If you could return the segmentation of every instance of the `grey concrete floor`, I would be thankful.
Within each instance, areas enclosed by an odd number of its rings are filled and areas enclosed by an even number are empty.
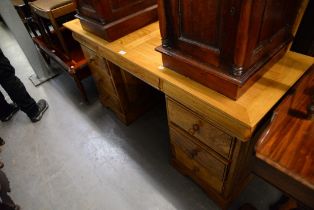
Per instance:
[[[97,98],[97,94],[92,79],[88,79],[84,82],[90,99],[90,105],[82,103],[78,92],[72,79],[66,74],[62,74],[38,87],[34,87],[27,77],[33,73],[29,63],[9,31],[1,23],[0,32],[0,46],[15,68],[17,73],[32,96],[36,99],[45,98],[51,106],[40,122],[32,124],[23,112],[18,112],[10,122],[0,124],[0,136],[5,139],[6,145],[2,148],[1,157],[5,164],[4,171],[11,182],[11,197],[25,210],[169,210],[214,210],[218,208],[195,183],[172,168],[169,163],[169,143],[166,113],[164,103],[159,104],[138,120],[127,127],[120,122],[111,111],[103,108]],[[267,210],[268,206],[279,198],[280,192],[256,177],[234,203],[232,209],[236,209],[241,204],[248,202],[253,203],[259,210]]]

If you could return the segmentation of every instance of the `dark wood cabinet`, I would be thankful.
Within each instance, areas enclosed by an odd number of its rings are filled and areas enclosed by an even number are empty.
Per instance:
[[[108,41],[112,41],[119,38],[144,26],[157,20],[157,9],[156,0],[75,0],[77,7],[77,16],[80,20],[83,28],[88,31],[94,33]]]
[[[231,98],[236,99],[257,79],[264,69],[277,60],[283,55],[289,43],[292,39],[292,26],[296,17],[301,1],[297,0],[201,0],[158,0],[159,10],[160,26],[162,38],[162,45],[156,49],[162,53],[164,66],[183,74]]]

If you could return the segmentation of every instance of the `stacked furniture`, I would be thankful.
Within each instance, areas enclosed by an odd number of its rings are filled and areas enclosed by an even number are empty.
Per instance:
[[[164,66],[169,68],[189,77],[194,80],[231,98],[237,99],[262,75],[264,71],[283,56],[287,48],[293,37],[293,26],[302,0],[264,0],[258,1],[246,0],[224,1],[214,0],[202,1],[198,0],[192,1],[166,0],[158,0],[162,45],[156,49],[161,52]]]
[[[247,184],[252,174],[252,165],[255,160],[255,144],[271,118],[272,109],[312,65],[314,58],[287,51],[294,35],[296,24],[302,15],[299,10],[306,1],[296,0],[265,0],[255,1],[245,0],[223,1],[213,0],[199,1],[158,0],[160,25],[156,22],[122,37],[126,32],[124,26],[132,18],[143,12],[137,3],[141,3],[144,8],[151,1],[110,1],[104,0],[97,3],[93,1],[77,1],[79,18],[64,25],[73,32],[73,36],[81,45],[99,90],[102,103],[112,109],[122,121],[130,123],[128,114],[133,113],[134,108],[139,110],[151,99],[139,93],[139,84],[144,86],[144,82],[165,94],[171,147],[171,163],[182,173],[190,177],[202,187],[205,191],[221,208],[226,209]],[[136,88],[134,101],[125,99],[130,92],[129,78],[134,79]],[[122,13],[127,8],[133,8],[132,12]],[[133,103],[143,98],[144,103]],[[134,107],[122,111],[121,107]],[[143,23],[140,17],[135,23]],[[126,15],[121,17],[119,12]],[[160,53],[155,52],[156,47]]]
[[[86,101],[88,101],[84,87],[82,84],[82,80],[90,76],[90,72],[87,66],[87,62],[82,51],[76,41],[72,38],[71,33],[62,26],[62,23],[73,19],[76,9],[76,5],[70,0],[38,0],[30,2],[26,2],[29,6],[31,10],[33,19],[37,26],[39,34],[35,33],[33,35],[34,42],[46,60],[47,64],[50,64],[50,59],[52,59],[58,63],[74,80],[81,94],[82,98]]]
[[[111,62],[99,56],[98,47],[87,43],[81,45],[82,48],[98,90],[100,100],[104,107],[108,107],[115,112],[119,119],[126,124],[128,124],[135,120],[158,100],[158,94],[149,86]],[[129,0],[118,1],[106,0],[92,1],[80,0],[76,0],[78,14],[76,15],[79,19],[81,24],[77,26],[87,31],[91,32],[107,41],[113,41],[138,29],[157,20],[157,9],[156,0],[141,0],[137,1]],[[120,53],[123,54],[122,50]]]
[[[212,90],[190,79],[162,66],[162,59],[159,53],[154,50],[160,43],[160,38],[158,23],[154,23],[113,42],[108,42],[100,37],[86,31],[81,26],[79,20],[74,20],[65,24],[73,33],[74,38],[83,46],[94,52],[102,60],[110,61],[119,67],[119,71],[125,71],[165,94],[167,103],[168,120],[173,165],[181,172],[196,181],[215,202],[224,209],[228,209],[228,206],[249,181],[251,176],[251,166],[255,159],[254,149],[258,134],[262,132],[266,122],[270,119],[271,110],[300,77],[306,72],[313,63],[314,58],[296,53],[289,52],[272,67],[265,72],[239,99],[235,101]],[[101,71],[108,71],[103,67]]]
[[[80,20],[83,28],[88,31],[92,32],[108,41],[112,41],[130,33],[144,26],[153,22],[157,21],[157,9],[156,0],[125,0],[121,1],[113,0],[100,0],[96,1],[82,0],[75,0],[78,8],[77,10],[78,12],[77,16]]]

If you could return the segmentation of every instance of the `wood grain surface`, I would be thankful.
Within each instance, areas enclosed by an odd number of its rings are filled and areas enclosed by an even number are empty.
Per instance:
[[[314,104],[314,66],[309,73],[303,77],[301,81],[297,83],[293,89],[293,93],[287,96],[283,102],[278,107],[275,111],[273,119],[269,127],[256,145],[256,154],[258,158],[264,161],[280,171],[314,190],[314,120],[310,118],[307,109],[311,101]]]
[[[236,137],[244,141],[249,140],[258,124],[287,91],[304,73],[313,64],[314,58],[296,53],[292,52],[288,52],[283,58],[270,69],[243,95],[236,102],[196,82],[173,71],[163,67],[160,53],[156,52],[155,48],[161,44],[161,40],[158,22],[149,25],[122,38],[110,43],[82,29],[79,20],[73,20],[63,25],[73,32],[75,39],[94,50],[100,56],[104,57],[162,92],[201,115],[228,134]]]

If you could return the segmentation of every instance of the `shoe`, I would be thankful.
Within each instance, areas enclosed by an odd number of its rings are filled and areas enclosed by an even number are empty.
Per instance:
[[[0,168],[1,170],[4,166],[4,164],[1,160],[0,162]]]
[[[12,118],[17,111],[19,111],[19,107],[14,103],[10,104],[9,104],[11,111],[5,116],[1,118],[2,123],[3,122],[6,122],[12,119]]]
[[[2,207],[7,210],[20,210],[21,209],[19,205],[13,204],[1,203],[0,210],[1,208],[2,210],[1,206]]]
[[[6,143],[5,142],[0,136],[0,146],[2,146]]]
[[[29,117],[32,122],[36,122],[40,121],[44,113],[48,108],[49,106],[47,102],[45,101],[47,100],[42,99],[37,102],[38,110],[38,111],[34,116],[30,117]]]

